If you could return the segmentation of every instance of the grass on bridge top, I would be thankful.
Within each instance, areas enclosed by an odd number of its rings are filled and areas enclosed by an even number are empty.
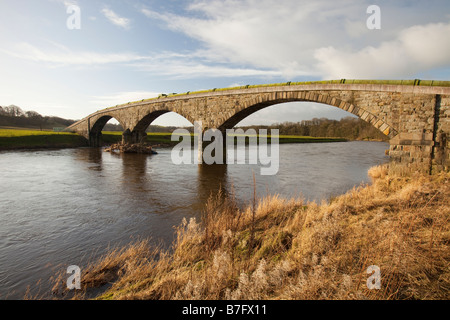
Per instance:
[[[322,84],[366,84],[389,85],[423,86],[429,86],[450,87],[450,81],[440,80],[422,80],[418,79],[406,80],[377,80],[345,79],[341,79],[339,80],[324,80],[314,81],[296,82],[274,83],[270,84],[248,85],[223,88],[216,88],[207,90],[203,90],[191,92],[162,94],[157,97],[145,99],[129,102],[114,106],[105,108],[99,111],[126,105],[169,97],[174,97],[192,94],[206,93],[210,92],[235,90],[252,88],[284,86]]]

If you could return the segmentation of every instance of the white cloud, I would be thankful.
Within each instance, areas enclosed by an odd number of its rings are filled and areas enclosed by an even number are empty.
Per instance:
[[[121,17],[112,10],[108,8],[105,8],[101,11],[105,17],[112,23],[122,28],[127,29],[130,27],[130,19],[122,17]]]
[[[353,38],[358,38],[363,36],[367,36],[371,31],[367,28],[366,23],[363,19],[355,20],[346,19],[345,22],[345,29],[348,35]]]
[[[301,75],[317,75],[312,66],[314,49],[332,41],[337,42],[345,36],[345,30],[336,26],[346,15],[356,12],[354,1],[344,1],[337,4],[332,1],[308,1],[288,0],[280,1],[272,0],[222,1],[214,0],[212,1],[198,1],[188,6],[188,15],[177,15],[169,13],[159,13],[146,8],[141,11],[149,18],[160,20],[168,28],[174,31],[182,33],[202,43],[204,59],[224,63],[252,66],[251,68],[274,70],[288,78]]]
[[[318,61],[317,66],[325,78],[381,78],[404,77],[412,77],[416,74],[430,69],[450,66],[450,24],[437,23],[437,24],[420,25],[407,28],[400,32],[398,36],[395,40],[383,42],[378,47],[368,46],[356,51],[340,49],[332,46],[317,49],[314,56]]]
[[[54,65],[94,65],[99,64],[122,63],[142,60],[147,58],[133,53],[101,53],[85,51],[79,52],[73,51],[66,47],[56,43],[53,43],[53,48],[44,50],[28,43],[24,42],[15,45],[8,49],[0,49],[0,51],[17,58],[38,62],[48,63]]]
[[[211,65],[196,61],[192,61],[189,59],[172,58],[168,59],[153,59],[147,62],[141,62],[133,63],[133,66],[141,70],[168,77],[172,79],[210,78],[219,77],[247,77],[251,76],[264,77],[271,77],[282,76],[281,72],[274,70],[266,70],[254,68],[242,68],[225,65]]]
[[[133,52],[104,53],[92,51],[73,51],[56,43],[51,47],[37,47],[28,43],[22,43],[1,51],[18,58],[48,63],[54,66],[110,64],[119,63],[149,74],[175,79],[223,77],[234,78],[245,77],[284,78],[287,82],[301,76],[327,78],[388,78],[411,77],[431,69],[449,65],[450,31],[449,24],[439,23],[423,24],[419,21],[416,26],[404,28],[401,20],[393,26],[388,25],[399,8],[382,6],[383,19],[382,30],[370,32],[365,25],[368,0],[358,2],[347,0],[337,3],[332,0],[307,1],[303,0],[226,0],[198,0],[186,6],[184,14],[177,14],[153,11],[147,7],[141,9],[142,14],[161,23],[165,27],[200,42],[199,46],[189,51],[175,52],[144,52],[140,54]],[[124,28],[130,27],[130,20],[119,16],[107,7],[101,11],[112,22]],[[62,3],[69,0],[54,0]]]
[[[160,21],[164,27],[187,36],[201,43],[202,47],[195,52],[195,61],[200,62],[207,61],[215,66],[212,71],[221,69],[216,65],[225,66],[228,71],[233,66],[241,66],[233,68],[238,76],[248,71],[255,75],[259,74],[254,70],[264,71],[288,79],[303,76],[327,78],[360,77],[411,77],[430,68],[449,65],[449,32],[447,24],[437,23],[430,24],[430,12],[426,11],[427,6],[421,4],[414,10],[399,4],[387,3],[381,6],[383,19],[381,31],[367,30],[366,23],[368,5],[372,4],[369,0],[361,1],[344,0],[339,2],[332,0],[241,0],[198,0],[187,6],[185,13],[181,14],[158,12],[145,8],[140,11],[149,18]]]
[[[78,5],[78,1],[76,0],[51,0],[52,2],[56,2],[62,4],[67,7],[71,6],[72,5]]]
[[[52,67],[79,66],[85,66],[115,64],[123,64],[136,69],[141,72],[149,72],[161,76],[166,76],[172,79],[185,79],[194,78],[255,76],[268,77],[281,76],[280,72],[273,70],[268,70],[253,68],[243,68],[235,67],[224,64],[211,64],[201,61],[202,54],[198,52],[184,54],[180,53],[162,52],[164,53],[149,55],[141,55],[131,52],[103,53],[88,51],[72,51],[67,47],[51,41],[46,41],[51,44],[50,48],[41,49],[29,43],[24,42],[13,45],[8,49],[0,49],[0,51],[13,57],[30,61],[47,63]]]
[[[143,99],[147,99],[156,97],[160,94],[155,92],[141,91],[133,91],[129,92],[121,92],[114,94],[102,96],[93,96],[90,102],[101,107],[109,107],[130,102],[138,101]]]

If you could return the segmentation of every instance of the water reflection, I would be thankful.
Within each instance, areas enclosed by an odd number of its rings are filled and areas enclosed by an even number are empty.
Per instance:
[[[146,177],[147,161],[148,155],[142,154],[121,154],[117,155],[113,153],[113,156],[121,157],[122,165],[122,173],[123,181],[128,184],[136,184],[142,187],[142,182],[146,181]]]
[[[75,151],[75,159],[81,162],[84,162],[92,165],[87,166],[88,170],[101,171],[103,167],[102,158],[103,160],[103,153],[102,149],[98,148],[80,148]]]
[[[105,152],[101,149],[85,148],[54,151],[12,152],[0,153],[0,167],[5,168],[0,186],[0,284],[0,297],[16,289],[17,294],[9,298],[22,298],[27,286],[53,275],[46,265],[68,265],[81,263],[82,257],[103,255],[109,246],[125,244],[139,237],[146,237],[169,244],[173,239],[173,227],[179,225],[183,218],[200,217],[209,196],[218,193],[221,187],[224,195],[235,194],[239,205],[247,205],[253,196],[253,171],[256,176],[257,193],[260,198],[268,193],[278,193],[283,197],[291,197],[303,193],[307,199],[314,200],[326,199],[331,195],[342,193],[363,181],[368,181],[367,171],[370,167],[387,161],[384,151],[388,144],[369,142],[351,142],[346,143],[295,145],[280,145],[280,169],[276,176],[261,176],[258,165],[176,165],[171,162],[170,149],[159,150],[157,155],[124,154],[120,155]]]
[[[222,192],[222,196],[225,197],[229,194],[229,186],[227,176],[228,169],[226,164],[212,164],[214,165],[198,164],[198,172],[197,182],[198,190],[198,200],[203,203],[205,203],[211,195],[217,195],[221,189]]]

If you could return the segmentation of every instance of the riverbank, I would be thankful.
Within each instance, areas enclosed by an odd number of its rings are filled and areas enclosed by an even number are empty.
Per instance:
[[[73,148],[87,146],[86,140],[82,137],[74,133],[62,132],[44,131],[28,129],[24,129],[0,128],[0,150],[40,149],[61,148]]]
[[[8,128],[0,128],[0,150],[37,149],[60,148],[74,148],[87,146],[87,141],[82,137],[74,133],[66,132],[43,131],[30,129]],[[299,136],[279,136],[279,143],[308,143],[331,142],[343,142],[348,140],[340,138],[323,138]],[[179,143],[178,141],[171,141],[171,133],[148,133],[146,139],[146,143],[153,145],[173,146]],[[109,145],[117,143],[122,140],[122,132],[102,132],[102,140],[105,145]]]
[[[293,135],[279,135],[279,144],[288,143],[310,143],[333,142],[345,142],[350,140],[344,138],[322,137],[299,136]],[[154,132],[150,133],[147,133],[146,142],[149,143],[155,143],[169,145],[175,145],[179,143],[179,141],[171,141],[172,134],[163,132]],[[109,142],[117,142],[119,138],[123,134],[120,132],[106,132],[102,134],[103,140]],[[271,138],[269,134],[267,141],[270,142]]]
[[[114,249],[102,259],[83,269],[81,279],[82,289],[72,298],[122,299],[354,299],[448,299],[450,295],[450,272],[448,268],[450,258],[449,187],[450,173],[442,173],[432,176],[416,174],[410,175],[381,166],[372,168],[369,173],[373,183],[367,186],[361,186],[321,204],[307,203],[300,199],[286,200],[276,196],[255,201],[243,209],[238,208],[233,199],[224,199],[219,193],[208,201],[202,223],[193,219],[184,222],[176,228],[177,237],[170,252],[152,247],[144,240],[123,248]],[[369,289],[368,272],[370,266],[376,266],[380,272],[380,288]],[[66,274],[62,273],[54,288],[54,298],[66,298],[65,284]]]

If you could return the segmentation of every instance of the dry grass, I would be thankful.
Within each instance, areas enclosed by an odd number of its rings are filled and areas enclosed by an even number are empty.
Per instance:
[[[300,199],[286,200],[276,196],[259,200],[243,210],[238,209],[233,199],[225,199],[219,194],[209,200],[201,223],[193,219],[184,222],[177,229],[177,238],[170,253],[150,247],[145,240],[124,249],[112,252],[82,275],[83,289],[73,298],[85,298],[89,288],[112,282],[112,287],[100,295],[98,299],[450,299],[450,272],[449,173],[430,176],[421,175],[407,176],[389,173],[386,167],[371,168],[372,185],[356,188],[328,203],[305,203]],[[369,276],[366,271],[370,265],[378,265],[381,271],[381,289],[368,289],[366,282]]]

